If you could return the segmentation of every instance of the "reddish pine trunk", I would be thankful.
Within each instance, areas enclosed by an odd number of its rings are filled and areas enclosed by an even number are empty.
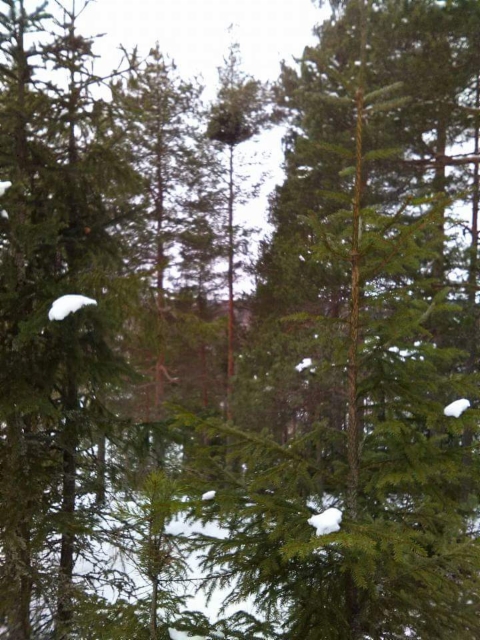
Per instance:
[[[232,391],[233,377],[235,372],[234,361],[234,347],[235,331],[234,308],[234,293],[233,289],[234,279],[234,233],[233,220],[234,198],[234,148],[231,144],[229,158],[229,186],[228,209],[228,354],[227,377],[227,420],[233,420],[232,407]]]

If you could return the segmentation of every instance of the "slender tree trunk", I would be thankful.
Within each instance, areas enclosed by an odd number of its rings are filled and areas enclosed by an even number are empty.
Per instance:
[[[358,378],[359,374],[358,353],[360,338],[360,302],[361,296],[360,273],[360,245],[361,211],[363,184],[363,127],[364,105],[364,90],[361,83],[356,93],[356,168],[353,204],[352,235],[352,244],[350,257],[351,267],[351,281],[349,331],[348,371],[348,424],[347,433],[349,478],[347,504],[350,517],[356,519],[358,515],[358,508],[357,504],[359,477],[359,460],[360,444],[362,428],[360,410],[358,404]],[[363,0],[360,0],[360,5],[363,9]]]
[[[11,609],[8,613],[8,640],[29,640],[31,636],[30,613],[32,592],[31,539],[31,501],[23,487],[30,482],[28,471],[29,467],[27,443],[28,420],[16,415],[7,421],[6,438],[6,445],[10,452],[9,461],[11,468],[9,480],[13,487],[18,483],[22,487],[15,498],[11,494],[12,506],[20,517],[13,519],[16,523],[13,533],[5,547],[5,569],[12,586],[13,600]],[[18,4],[17,26],[15,47],[16,95],[14,132],[15,165],[13,176],[14,183],[24,184],[28,176],[28,156],[26,102],[26,93],[29,82],[29,67],[24,45],[25,22],[24,1],[20,0]],[[13,245],[17,290],[21,289],[26,279],[24,243],[16,241]],[[27,211],[24,201],[17,201],[16,215],[19,228],[23,228],[27,221]],[[21,495],[20,504],[16,502]]]
[[[229,183],[228,206],[228,309],[228,355],[227,378],[227,419],[231,421],[233,417],[232,410],[232,391],[233,377],[235,372],[234,361],[235,318],[234,317],[234,292],[233,288],[234,282],[234,227],[233,223],[234,205],[234,146],[230,144],[229,151]]]
[[[62,529],[58,589],[57,612],[55,635],[55,640],[63,640],[71,637],[71,628],[73,617],[73,576],[75,547],[76,537],[74,531],[76,492],[77,457],[78,441],[78,425],[75,415],[78,410],[78,395],[75,375],[72,371],[68,377],[65,401],[65,407],[68,416],[65,421],[62,445],[63,457],[62,504],[61,509]]]
[[[151,640],[158,640],[158,623],[157,619],[158,599],[158,579],[154,578],[152,582],[151,608],[150,611],[150,634]]]
[[[475,163],[473,167],[472,202],[471,238],[469,271],[468,276],[468,300],[469,312],[472,324],[470,334],[469,357],[467,365],[468,369],[468,373],[474,373],[478,350],[477,341],[477,328],[476,307],[478,256],[478,221],[479,207],[480,185],[480,177],[479,164]],[[475,117],[474,140],[474,155],[478,156],[480,152],[480,119],[478,113],[480,106],[480,76],[477,76],[476,83],[475,105],[477,112]]]
[[[158,205],[157,218],[157,254],[156,258],[157,262],[156,297],[157,310],[160,324],[163,329],[164,315],[164,306],[165,302],[164,297],[164,248],[162,235],[163,201],[162,197]],[[164,374],[165,360],[163,340],[163,335],[159,336],[161,343],[157,355],[155,370],[155,414],[157,414],[165,396],[165,378]]]
[[[156,300],[161,333],[163,333],[165,296],[164,285],[165,253],[164,240],[165,194],[165,190],[163,170],[163,153],[161,137],[157,142],[157,149],[156,186],[157,192],[155,204],[156,230]],[[155,413],[158,418],[161,405],[165,396],[165,375],[164,377],[165,366],[164,337],[160,335],[160,341],[155,370]]]
[[[363,129],[364,107],[364,71],[366,63],[366,47],[367,29],[365,0],[359,0],[361,39],[361,62],[359,84],[356,93],[356,130],[355,135],[356,153],[356,166],[352,218],[352,242],[350,258],[351,266],[351,282],[349,328],[348,375],[347,395],[348,399],[347,454],[349,474],[347,496],[347,510],[350,520],[358,519],[358,502],[360,459],[360,450],[362,434],[362,423],[358,395],[360,327],[360,306],[361,294],[360,271],[360,245],[362,194],[364,186],[363,165]],[[361,607],[359,591],[355,584],[352,572],[346,574],[346,602],[351,636],[351,640],[359,640],[361,636]]]
[[[97,490],[96,501],[98,505],[104,505],[106,497],[106,437],[103,431],[98,434],[97,453],[96,465],[97,467]]]
[[[150,566],[149,577],[152,583],[152,588],[150,608],[150,621],[149,619],[150,636],[151,640],[157,640],[158,636],[158,622],[157,618],[158,606],[158,571],[157,560],[159,543],[154,532],[153,519],[153,515],[151,515],[149,519],[149,541],[150,555],[149,560]]]
[[[204,409],[207,409],[209,405],[208,376],[207,359],[207,352],[205,343],[202,343],[200,347],[201,372],[202,396],[202,405]]]
[[[446,208],[443,207],[441,220],[438,225],[439,244],[436,257],[433,264],[433,274],[435,287],[439,289],[443,286],[445,270],[445,218]],[[438,158],[444,158],[446,154],[447,142],[447,131],[446,118],[441,116],[437,125],[437,138],[436,153]],[[433,183],[434,189],[436,193],[444,193],[446,189],[446,166],[444,161],[438,161],[435,165],[435,173]]]
[[[24,45],[25,19],[24,0],[19,0],[18,29],[16,36],[15,60],[17,75],[17,90],[15,110],[15,126],[14,130],[16,165],[14,176],[14,181],[19,184],[25,183],[28,173],[27,168],[28,160],[26,102],[26,93],[29,82],[29,67]],[[17,274],[17,287],[21,286],[25,279],[25,257],[22,242],[15,242],[15,261]],[[16,213],[19,227],[23,228],[27,220],[27,213],[24,201],[18,201]]]
[[[468,273],[468,303],[469,325],[469,355],[466,368],[467,374],[473,374],[476,370],[478,351],[478,316],[476,300],[477,288],[478,248],[478,223],[480,188],[480,179],[479,164],[475,163],[473,169],[471,239],[469,272]],[[475,107],[477,111],[475,116],[474,139],[474,155],[478,156],[480,152],[480,119],[478,113],[480,106],[480,76],[476,76]],[[464,462],[467,466],[470,462],[469,449],[473,442],[473,432],[471,427],[466,427],[462,437],[462,444],[465,449]],[[470,482],[466,481],[463,488],[463,497],[465,500],[468,496]]]
[[[9,451],[6,474],[20,484],[17,489],[11,488],[7,499],[4,503],[4,508],[11,509],[15,515],[11,534],[6,532],[5,549],[5,575],[12,588],[12,601],[8,604],[7,617],[8,640],[27,640],[31,637],[30,610],[32,591],[31,546],[30,503],[27,497],[30,479],[28,455],[25,437],[26,424],[18,414],[7,421],[7,444]],[[21,503],[17,504],[19,494],[21,498]]]
[[[359,335],[360,287],[360,256],[359,241],[361,218],[362,167],[362,135],[363,113],[363,89],[359,88],[356,95],[357,111],[356,144],[356,169],[353,217],[351,260],[351,289],[349,331],[348,375],[348,448],[349,482],[348,504],[350,516],[355,519],[357,515],[357,501],[359,470],[359,449],[361,428],[357,394],[358,386],[358,357]]]
[[[78,421],[75,415],[79,408],[78,401],[78,386],[75,372],[67,355],[66,360],[66,378],[63,405],[66,415],[62,436],[62,494],[61,517],[62,526],[56,619],[55,624],[55,640],[65,640],[71,637],[71,630],[73,618],[73,577],[76,539],[74,522],[75,516],[77,461],[77,451],[79,443]],[[70,52],[69,62],[68,133],[68,144],[69,208],[68,214],[71,237],[66,246],[68,269],[74,272],[79,255],[75,240],[75,233],[80,215],[79,189],[77,172],[79,156],[76,133],[79,94],[75,72],[76,66],[73,59],[74,52]],[[72,10],[69,15],[70,21],[68,28],[69,36],[73,42],[76,34],[75,19],[75,0],[72,0]],[[72,325],[70,340],[72,346],[77,339],[75,332],[75,325]]]
[[[352,520],[356,520],[358,516],[358,504],[360,445],[362,430],[361,418],[358,403],[358,378],[359,374],[358,353],[360,334],[360,248],[359,244],[361,219],[362,171],[362,146],[363,102],[364,96],[363,89],[359,88],[356,95],[357,113],[356,144],[356,170],[353,215],[352,245],[351,254],[351,288],[349,332],[348,375],[348,407],[347,452],[349,473],[348,484],[347,503],[348,515]],[[346,599],[352,640],[359,638],[361,629],[359,595],[358,590],[354,583],[353,575],[349,572],[346,577]]]

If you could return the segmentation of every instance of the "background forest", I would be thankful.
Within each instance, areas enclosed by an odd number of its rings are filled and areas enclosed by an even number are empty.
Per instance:
[[[480,137],[480,4],[475,0],[338,0],[330,3],[331,16],[316,28],[317,44],[306,48],[296,64],[283,64],[278,82],[269,87],[242,72],[239,47],[233,43],[220,68],[216,100],[205,105],[199,82],[181,77],[174,64],[155,43],[146,59],[128,50],[109,77],[95,75],[95,41],[78,32],[78,18],[89,5],[52,1],[32,10],[21,0],[0,0],[0,422],[0,637],[9,640],[183,640],[188,637],[257,640],[464,640],[480,637],[479,267],[478,240]],[[284,126],[285,181],[271,194],[268,215],[273,232],[263,240],[255,264],[251,261],[252,231],[236,224],[238,207],[257,196],[256,184],[242,145],[273,126]],[[194,609],[188,594],[221,590],[226,610],[210,617]],[[74,293],[97,301],[64,316],[52,315],[53,302]],[[255,290],[240,297],[237,286],[248,275]]]

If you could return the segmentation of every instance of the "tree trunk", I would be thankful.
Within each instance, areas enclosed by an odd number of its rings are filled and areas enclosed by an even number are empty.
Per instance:
[[[234,228],[233,224],[234,202],[234,146],[230,144],[229,151],[229,184],[228,207],[228,309],[228,355],[227,378],[227,419],[231,421],[233,417],[232,410],[232,391],[233,377],[235,372],[234,363],[234,341],[235,335],[234,302],[234,292],[233,288],[234,280]]]
[[[10,544],[5,544],[5,570],[12,583],[13,600],[11,611],[7,613],[9,640],[27,640],[31,637],[30,612],[32,589],[32,574],[30,544],[31,532],[31,502],[26,491],[22,488],[20,504],[16,503],[12,507],[19,514]],[[24,44],[25,23],[24,0],[18,2],[17,29],[15,36],[16,94],[14,136],[15,162],[13,181],[20,185],[24,184],[28,176],[28,153],[27,134],[26,93],[29,82],[29,67]],[[28,427],[27,421],[16,415],[7,421],[6,444],[10,452],[9,466],[11,464],[10,481],[14,487],[17,482],[22,487],[30,482],[28,475],[28,456],[26,434]],[[16,282],[17,290],[21,289],[26,278],[25,263],[25,250],[22,242],[12,242],[16,272]],[[18,227],[23,229],[27,222],[27,211],[24,201],[18,199],[16,212]]]
[[[78,387],[75,373],[67,355],[66,360],[66,376],[63,406],[66,417],[61,441],[62,453],[62,477],[61,538],[57,607],[55,625],[55,640],[64,640],[70,637],[73,617],[73,579],[75,544],[76,539],[74,529],[76,490],[77,454],[79,438],[76,414],[78,410]],[[69,202],[68,219],[71,237],[66,246],[67,259],[69,271],[74,271],[79,256],[76,244],[76,232],[80,214],[79,190],[77,170],[79,157],[76,132],[79,92],[75,74],[75,65],[71,64],[69,72],[68,119],[68,154]],[[68,34],[73,43],[76,33],[75,21],[76,17],[74,0],[72,0],[72,10],[69,16]],[[73,346],[78,339],[75,333],[75,325],[72,324],[70,342]]]
[[[157,619],[158,597],[158,579],[154,578],[152,582],[151,610],[150,611],[150,634],[151,640],[158,640],[158,624]]]
[[[165,319],[164,314],[165,299],[164,282],[165,258],[164,233],[165,203],[165,192],[163,162],[163,148],[160,133],[160,137],[157,141],[156,160],[156,190],[157,190],[155,203],[156,233],[156,303],[160,329],[159,338],[159,346],[155,370],[155,415],[158,420],[160,408],[164,400],[165,394],[165,360],[163,327]]]
[[[357,502],[359,475],[359,453],[362,428],[358,403],[358,350],[360,338],[360,298],[361,294],[360,277],[360,237],[361,215],[361,202],[363,185],[362,162],[362,143],[364,96],[363,88],[358,88],[356,95],[357,114],[356,137],[356,172],[353,208],[351,262],[351,283],[349,329],[348,376],[348,424],[347,433],[349,474],[348,497],[347,503],[350,518],[357,519]]]
[[[57,615],[55,631],[55,640],[64,640],[70,637],[73,614],[73,579],[75,544],[74,522],[75,514],[78,433],[77,421],[75,415],[78,408],[77,386],[75,376],[72,372],[68,378],[65,402],[65,408],[68,416],[65,421],[62,445],[63,455],[62,506],[61,508],[62,529],[57,606]]]
[[[366,63],[366,42],[367,32],[365,0],[359,0],[361,39],[361,62],[359,84],[355,97],[356,105],[356,120],[355,145],[356,165],[352,218],[352,242],[350,258],[351,266],[351,283],[349,325],[348,377],[347,395],[348,399],[347,456],[349,473],[346,505],[348,515],[351,520],[358,520],[358,502],[360,459],[360,449],[362,433],[362,420],[359,406],[358,391],[359,368],[358,355],[360,339],[360,303],[361,295],[360,272],[360,243],[362,195],[364,186],[363,165],[363,129],[364,107],[364,75]],[[355,584],[352,570],[346,573],[346,605],[351,637],[351,640],[359,640],[361,636],[361,607],[359,590]]]
[[[24,45],[25,22],[24,11],[24,0],[19,1],[18,28],[16,39],[15,61],[17,68],[17,88],[15,117],[16,121],[14,130],[16,165],[14,175],[14,182],[20,185],[24,184],[28,175],[27,167],[28,163],[26,102],[26,93],[29,82],[29,67]],[[17,283],[18,288],[22,285],[25,279],[25,259],[24,250],[21,242],[14,242]],[[24,201],[18,201],[16,214],[19,228],[23,228],[27,221],[27,211]]]
[[[96,499],[97,505],[104,505],[106,496],[106,438],[105,433],[101,432],[98,434],[97,453],[96,465],[97,467],[97,490]]]
[[[9,604],[7,615],[8,640],[29,640],[31,636],[30,615],[30,608],[33,582],[32,577],[30,542],[31,536],[30,514],[31,506],[28,497],[28,486],[31,481],[29,477],[29,466],[25,435],[26,426],[18,414],[7,421],[7,445],[9,449],[7,474],[18,482],[20,488],[14,492],[11,490],[8,502],[3,506],[15,513],[14,524],[12,534],[8,536],[5,545],[5,574],[12,585],[12,600]],[[20,504],[17,504],[19,493],[21,497]]]
[[[443,286],[444,281],[445,267],[445,205],[442,210],[442,215],[437,229],[439,237],[439,245],[433,265],[432,274],[434,279],[435,287],[439,289]],[[437,126],[437,138],[436,153],[437,157],[445,157],[447,144],[447,131],[446,118],[440,116]],[[433,183],[435,193],[445,193],[447,184],[446,175],[446,166],[444,162],[440,162],[435,164],[435,173]]]
[[[478,316],[476,300],[477,288],[478,248],[478,221],[480,189],[480,179],[479,164],[475,163],[473,169],[471,239],[469,272],[468,273],[468,285],[469,345],[469,355],[466,367],[467,374],[474,374],[477,364],[478,348],[477,344],[478,334]],[[475,106],[477,110],[475,118],[474,137],[474,155],[478,156],[480,151],[480,119],[478,111],[480,107],[480,76],[476,77]],[[462,445],[465,449],[464,464],[469,465],[471,463],[469,450],[473,442],[473,431],[471,427],[467,426],[464,431],[462,438]],[[466,480],[463,487],[463,500],[468,498],[470,483]]]
[[[470,331],[469,358],[467,364],[467,372],[472,374],[475,370],[478,350],[477,341],[477,328],[476,305],[477,283],[478,255],[478,222],[480,187],[480,177],[479,164],[475,163],[473,167],[472,202],[471,238],[469,271],[468,274],[468,301],[469,313],[472,325]],[[480,152],[480,116],[477,111],[475,119],[474,136],[474,155],[478,156]],[[480,76],[477,76],[476,82],[475,103],[476,109],[480,109]]]

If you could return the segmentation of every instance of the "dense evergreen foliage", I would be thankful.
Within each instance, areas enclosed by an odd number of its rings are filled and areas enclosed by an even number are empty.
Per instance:
[[[157,43],[143,62],[134,51],[108,79],[91,71],[96,43],[77,32],[80,7],[47,3],[29,12],[23,0],[2,0],[0,8],[0,501],[0,636],[9,640],[171,638],[171,629],[201,637],[258,640],[392,640],[407,637],[432,640],[480,637],[479,461],[478,238],[480,119],[480,8],[475,0],[349,0],[331,3],[332,16],[316,29],[318,39],[292,68],[284,64],[273,92],[242,72],[238,46],[233,44],[221,70],[214,104],[204,106],[199,83],[183,79]],[[255,291],[240,303],[233,294],[245,234],[233,217],[242,199],[236,149],[280,117],[285,128],[285,179],[270,197],[271,236],[263,241],[255,270]],[[209,593],[225,588],[224,605],[236,604],[236,613],[221,612],[215,622],[190,607],[187,596],[202,586]],[[49,317],[52,302],[71,293],[97,301],[60,318]],[[341,523],[323,529],[312,516],[341,512]],[[456,418],[444,413],[445,406],[463,397],[471,402]],[[201,563],[204,580],[190,570]]]

